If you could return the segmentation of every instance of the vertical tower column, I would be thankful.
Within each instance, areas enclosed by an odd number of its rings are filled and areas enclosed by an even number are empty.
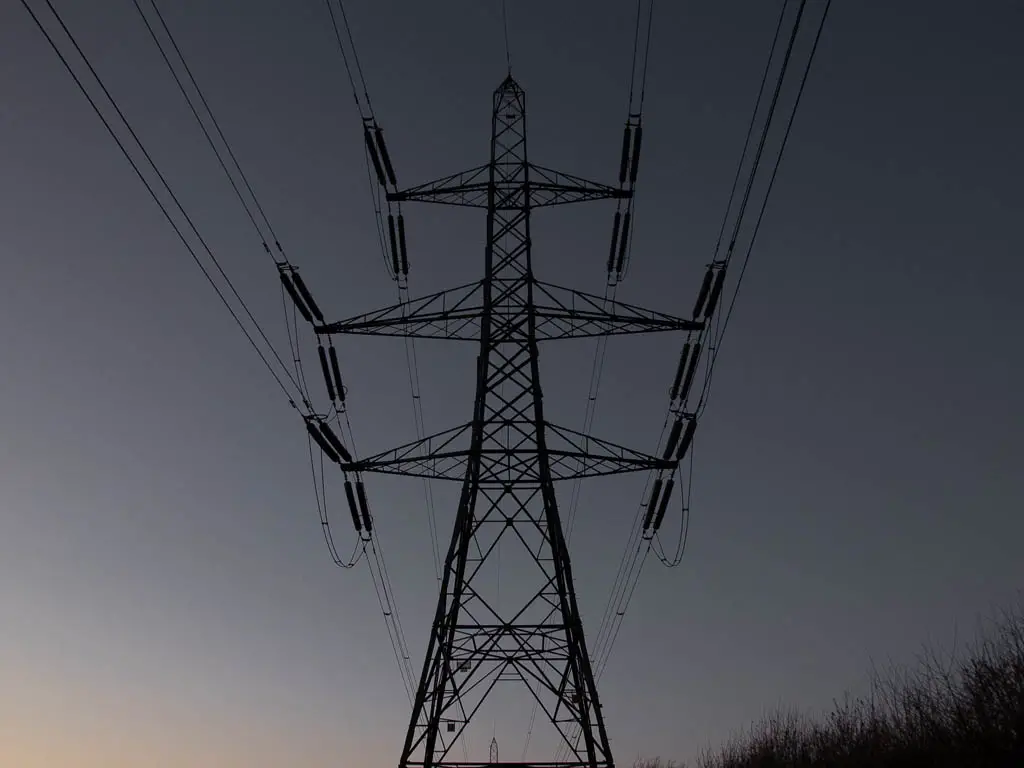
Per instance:
[[[470,452],[428,647],[400,762],[401,767],[487,766],[494,760],[452,760],[455,743],[499,682],[520,685],[526,706],[536,702],[569,749],[565,762],[530,762],[529,766],[613,766],[576,600],[569,557],[558,512],[547,451],[538,355],[530,233],[530,181],[527,160],[525,93],[509,75],[494,94],[487,200],[484,294]],[[520,555],[525,573],[516,572],[516,596],[501,603],[490,570],[502,550]],[[569,740],[577,729],[581,738]]]

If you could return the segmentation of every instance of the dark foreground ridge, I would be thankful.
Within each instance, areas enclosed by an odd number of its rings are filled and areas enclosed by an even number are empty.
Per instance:
[[[704,751],[690,768],[988,768],[1024,768],[1024,600],[1015,609],[1003,612],[985,626],[974,643],[948,659],[933,651],[926,651],[915,668],[895,668],[886,676],[874,674],[867,699],[846,699],[824,718],[814,719],[795,712],[781,712],[767,717],[717,751]],[[688,768],[685,764],[665,763],[657,759],[640,761],[635,768]]]

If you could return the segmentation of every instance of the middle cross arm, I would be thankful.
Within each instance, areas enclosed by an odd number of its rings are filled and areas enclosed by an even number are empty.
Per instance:
[[[538,341],[611,335],[700,330],[702,322],[682,318],[543,282],[535,282],[536,302],[533,308]],[[480,321],[483,316],[483,281],[432,294],[344,320],[316,326],[317,333],[393,336],[477,341],[479,337]],[[503,318],[511,333],[526,320],[525,307],[521,317]]]
[[[675,466],[675,461],[650,455],[563,427],[546,422],[546,449],[553,481],[671,468]],[[473,424],[468,423],[341,466],[346,470],[421,477],[432,479],[464,481],[467,464],[473,458],[469,444]],[[481,451],[479,481],[483,483],[540,483],[541,477],[536,446],[525,441],[519,446],[486,448]],[[522,429],[532,426],[530,422],[521,425]]]

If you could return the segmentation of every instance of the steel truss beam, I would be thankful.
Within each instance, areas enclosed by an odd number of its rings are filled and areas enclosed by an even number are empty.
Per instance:
[[[535,296],[542,298],[533,305],[536,341],[673,331],[699,331],[703,326],[702,322],[682,318],[544,282],[534,280]],[[442,291],[343,320],[315,327],[318,332],[324,334],[374,335],[455,340],[478,341],[483,313],[483,281]],[[518,312],[496,320],[505,322],[504,334],[510,337],[518,335],[525,340],[525,314]],[[494,297],[498,302],[511,297],[515,284],[503,286],[503,292]]]
[[[514,436],[515,442],[507,447],[494,447],[475,452],[466,443],[472,432],[471,422],[342,466],[344,470],[413,476],[441,480],[463,480],[469,461],[480,460],[479,484],[484,485],[535,485],[541,482],[540,468],[530,432],[534,424],[524,419],[488,424],[488,438],[505,429]],[[675,468],[676,461],[662,459],[592,436],[546,422],[551,481],[565,480],[631,472]]]
[[[590,181],[573,175],[527,163],[529,182],[521,185],[517,180],[490,179],[490,163],[419,185],[387,194],[387,200],[394,202],[421,202],[466,207],[489,208],[489,193],[493,188],[493,208],[499,211],[522,211],[526,200],[531,208],[544,207],[596,200],[630,198],[632,191]]]

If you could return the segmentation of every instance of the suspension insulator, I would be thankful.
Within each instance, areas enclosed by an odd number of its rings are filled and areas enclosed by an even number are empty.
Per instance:
[[[326,456],[334,463],[339,463],[339,458],[337,453],[317,428],[314,423],[314,420],[307,420],[306,423],[307,430],[312,438],[318,445]]]
[[[409,270],[406,246],[406,240],[403,214],[399,213],[397,220],[398,226],[398,233],[401,261],[401,270],[403,275],[408,275]]]
[[[389,213],[388,218],[389,239],[392,259],[392,265],[395,276],[397,277],[400,271],[400,258],[398,250],[394,216]]]
[[[693,348],[693,352],[690,359],[690,363],[685,377],[683,386],[679,397],[684,401],[688,396],[689,392],[692,385],[699,361],[700,350],[701,346],[700,343],[696,343]]]
[[[649,528],[656,511],[662,486],[662,478],[656,478],[653,485],[651,495],[647,505],[647,509],[643,524],[643,531]]]
[[[295,286],[307,305],[310,311],[319,323],[323,323],[324,318],[322,313],[312,296],[301,276],[298,272],[293,272],[292,276]]]
[[[624,129],[622,144],[622,151],[621,155],[619,181],[621,185],[625,182],[628,168],[630,142],[631,134],[630,126],[626,125]]]
[[[375,132],[376,142],[379,149],[381,158],[388,178],[392,185],[397,186],[396,177],[384,140],[381,128],[376,127]]]
[[[363,481],[359,480],[356,483],[356,492],[358,497],[363,525],[368,533],[372,532],[372,520],[370,513],[364,486]]]
[[[708,303],[703,314],[706,321],[713,313],[721,294],[726,272],[724,265],[718,272],[713,285]]]
[[[691,418],[686,428],[676,456],[677,461],[683,459],[687,452],[692,442],[697,424],[696,418]]]
[[[682,421],[678,417],[673,424],[663,456],[663,460],[669,460],[673,453],[682,431]]]
[[[623,222],[616,266],[616,272],[621,274],[629,242],[629,231],[631,219],[631,212],[627,211],[624,217]]]
[[[635,131],[633,146],[632,158],[630,172],[630,183],[635,184],[638,173],[638,166],[642,137],[642,126],[638,125]]]
[[[326,422],[321,421],[319,424],[319,429],[323,436],[335,450],[339,456],[343,459],[346,464],[352,464],[352,456],[341,442],[337,436]]]
[[[693,317],[695,319],[699,316],[703,308],[712,284],[713,274],[713,269],[710,265],[706,271],[694,306]]]
[[[279,272],[280,279],[286,291],[293,301],[300,313],[308,323],[313,323],[313,318],[308,308],[296,290],[291,278],[287,272]]]
[[[355,528],[357,532],[362,532],[362,524],[358,512],[351,482],[347,480],[344,483],[345,493],[350,511],[351,517]]]
[[[343,403],[345,402],[345,389],[343,385],[337,355],[334,347],[332,345],[328,348],[331,368],[333,374],[335,387],[337,392],[338,399]]]
[[[670,395],[670,399],[674,401],[678,395],[682,381],[684,375],[691,346],[690,342],[686,342],[683,347],[680,357],[676,373],[674,378]]]
[[[328,394],[332,402],[336,400],[336,394],[334,384],[332,380],[328,364],[326,352],[322,344],[318,344],[317,351]]]
[[[607,267],[609,274],[613,271],[615,260],[616,249],[621,221],[621,212],[616,211],[614,218],[611,242]]]
[[[671,497],[674,487],[675,481],[674,477],[669,479],[665,486],[656,515],[653,522],[653,528],[656,532],[660,527],[666,512],[668,503]]]
[[[374,141],[370,131],[368,127],[364,127],[364,138],[367,149],[371,158],[371,161],[378,179],[379,184],[386,187],[386,181],[384,173]]]

